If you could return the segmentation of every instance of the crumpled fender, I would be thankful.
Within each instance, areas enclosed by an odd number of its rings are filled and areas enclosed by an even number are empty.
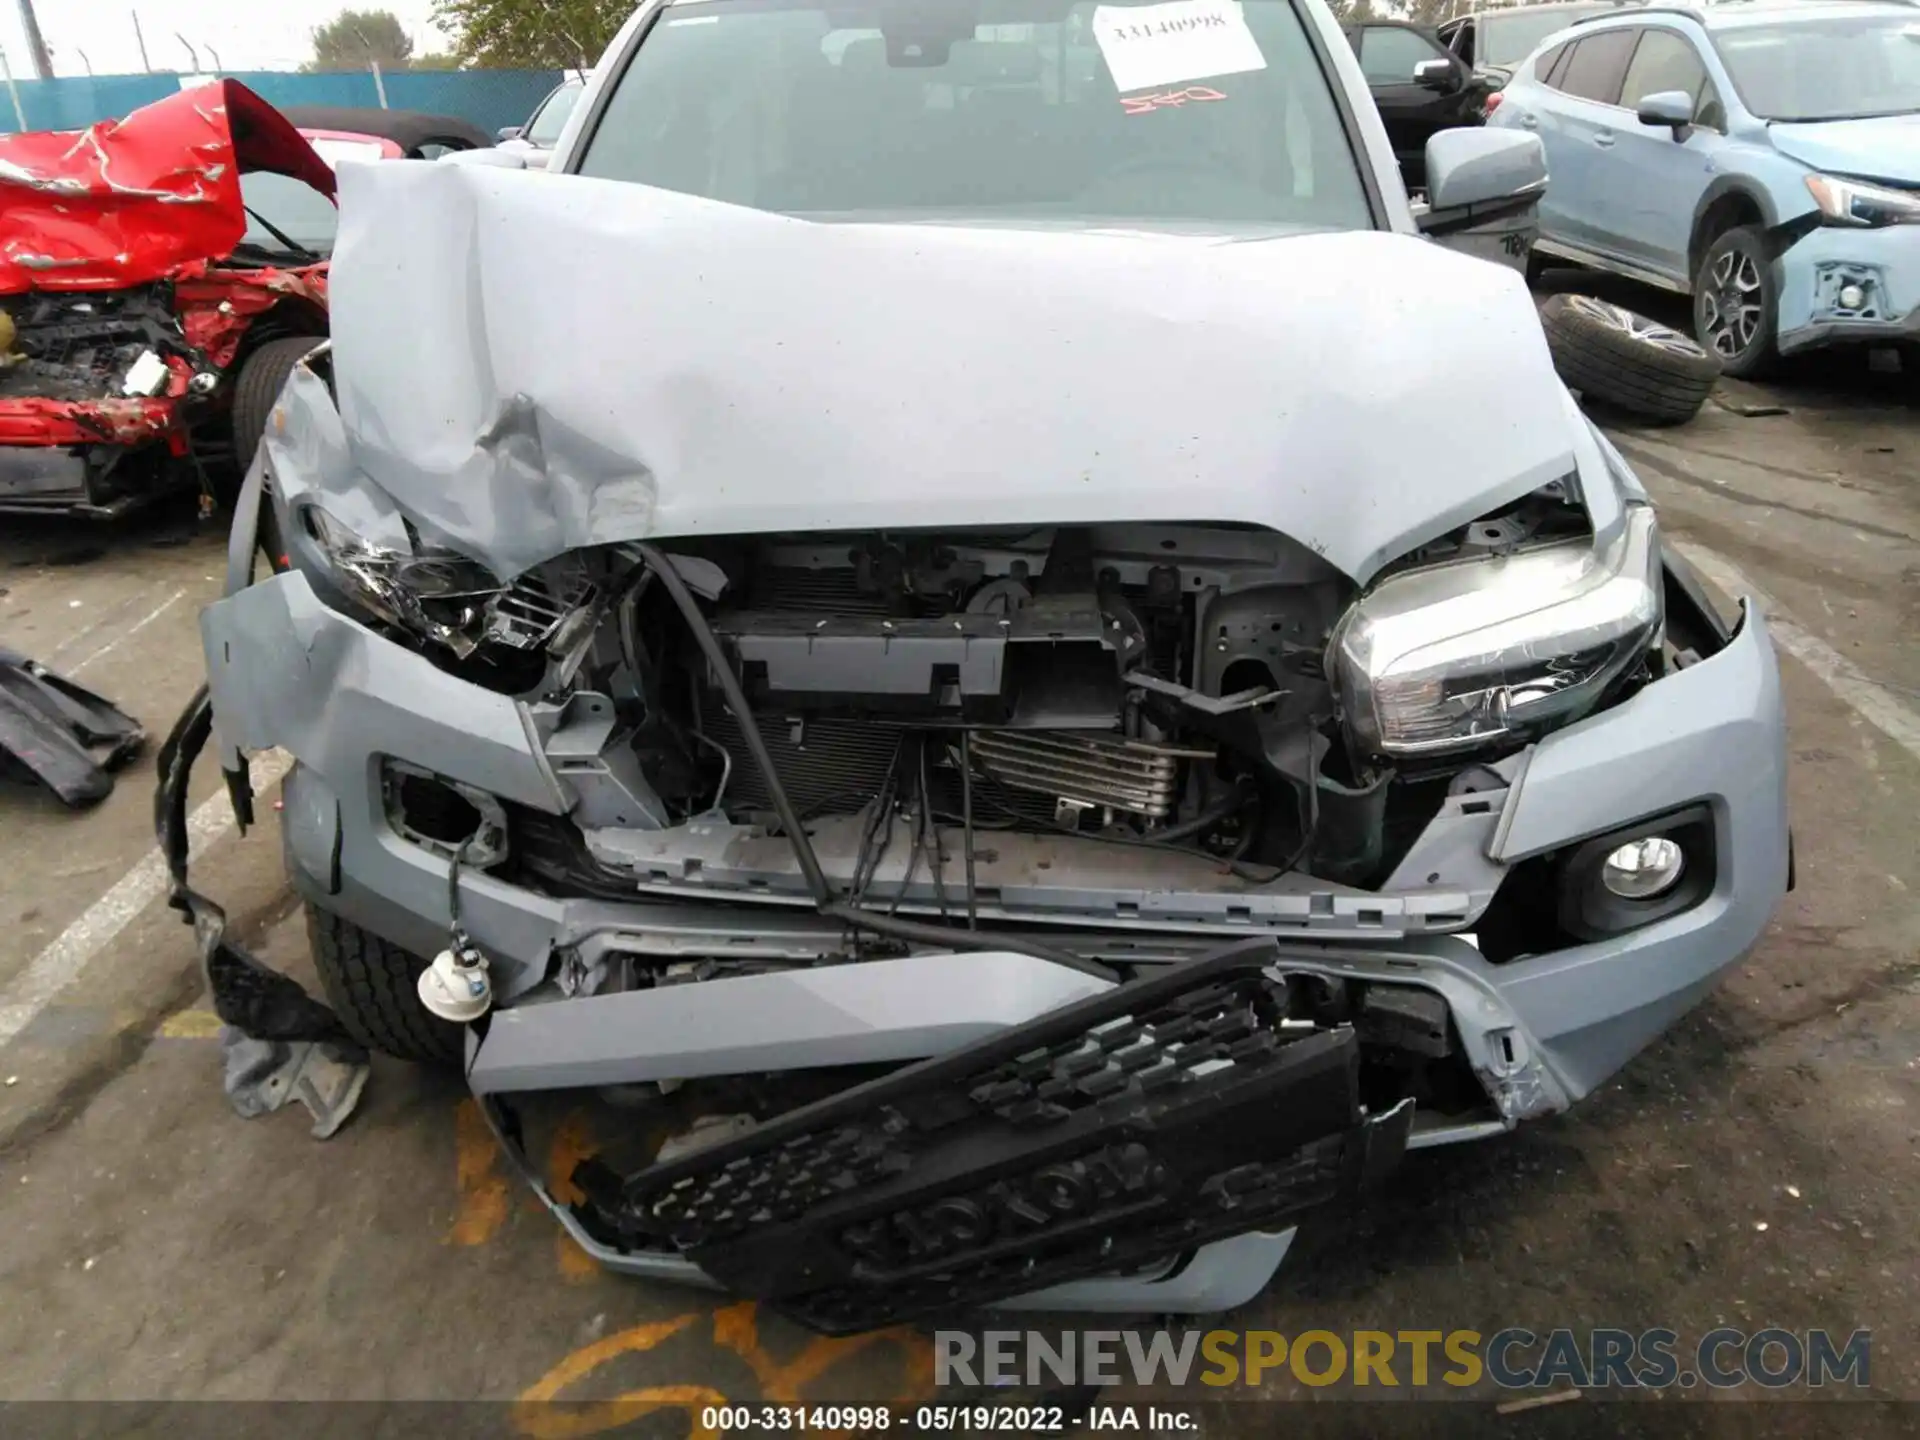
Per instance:
[[[243,269],[196,267],[197,271],[176,277],[176,302],[187,344],[203,353],[205,365],[220,370],[230,365],[247,330],[258,316],[290,299],[309,303],[324,311],[327,304],[328,266],[324,263],[294,268],[267,267]]]

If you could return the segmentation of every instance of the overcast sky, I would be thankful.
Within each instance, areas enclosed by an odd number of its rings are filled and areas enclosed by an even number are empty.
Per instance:
[[[443,48],[446,39],[429,23],[434,0],[35,0],[35,10],[58,76],[85,75],[90,60],[94,74],[137,73],[143,69],[132,17],[137,11],[152,69],[188,70],[189,57],[176,32],[198,50],[202,68],[215,69],[214,51],[223,70],[292,69],[312,57],[310,31],[345,8],[386,8],[395,13],[414,40],[416,52]],[[24,41],[17,0],[0,0],[0,45],[16,77],[31,76],[32,69]]]

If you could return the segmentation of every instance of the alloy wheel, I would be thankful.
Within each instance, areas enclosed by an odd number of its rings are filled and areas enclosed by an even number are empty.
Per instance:
[[[1701,318],[1705,336],[1716,354],[1729,361],[1749,350],[1761,331],[1765,310],[1763,281],[1756,259],[1744,249],[1730,249],[1718,257],[1701,292]]]

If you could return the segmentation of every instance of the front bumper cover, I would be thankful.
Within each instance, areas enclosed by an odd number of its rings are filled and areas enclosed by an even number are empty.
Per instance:
[[[1778,298],[1777,348],[1784,355],[1828,345],[1851,343],[1888,345],[1920,342],[1920,226],[1898,225],[1872,229],[1822,224],[1814,228],[1789,247],[1774,264]],[[1850,308],[1839,303],[1839,292],[1847,285],[1860,286],[1864,303]]]
[[[763,1299],[815,1329],[846,1334],[1150,1263],[1212,1242],[1290,1222],[1308,1210],[1353,1197],[1397,1162],[1409,1137],[1411,1103],[1369,1117],[1359,1103],[1359,1048],[1352,1029],[1276,1031],[1287,997],[1271,942],[1250,942],[1050,1012],[989,1038],[791,1112],[739,1138],[623,1176],[595,1158],[575,1169],[573,1215],[593,1237],[617,1249],[672,1248],[732,1290]]]

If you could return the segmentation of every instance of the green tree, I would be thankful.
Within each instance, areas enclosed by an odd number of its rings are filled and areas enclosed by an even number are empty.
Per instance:
[[[412,57],[409,68],[414,71],[449,71],[461,68],[459,58],[450,53],[438,52],[429,52]]]
[[[414,42],[391,11],[346,9],[312,32],[315,58],[304,67],[308,71],[364,70],[375,61],[385,70],[394,71],[410,68]]]
[[[634,0],[438,0],[434,12],[435,23],[452,38],[452,53],[464,64],[495,68],[583,68],[594,63],[634,7]]]

